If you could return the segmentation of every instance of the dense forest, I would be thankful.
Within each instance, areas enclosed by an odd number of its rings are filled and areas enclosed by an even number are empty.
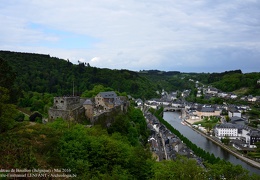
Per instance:
[[[65,60],[40,54],[24,53],[4,51],[0,51],[0,63],[1,67],[4,71],[0,73],[7,73],[6,81],[0,84],[5,84],[6,89],[14,80],[14,86],[11,92],[17,96],[21,96],[23,91],[27,92],[29,91],[41,93],[48,93],[59,96],[64,95],[72,95],[74,86],[75,90],[75,94],[81,95],[84,91],[93,89],[97,85],[102,85],[105,87],[109,87],[119,92],[125,92],[136,98],[149,99],[157,96],[156,92],[157,90],[161,91],[163,89],[167,91],[190,89],[195,88],[194,84],[197,80],[205,85],[211,85],[225,92],[232,92],[243,88],[242,94],[247,95],[260,95],[260,84],[255,83],[260,79],[260,72],[247,73],[243,74],[240,70],[233,70],[220,73],[187,73],[176,71],[170,71],[168,72],[156,70],[144,70],[137,72],[131,71],[124,69],[120,70],[104,69],[93,67],[87,63],[72,64],[69,60]],[[14,95],[10,97],[14,100]],[[195,81],[188,81],[191,79]]]
[[[0,51],[0,55],[1,61],[6,61],[14,73],[16,77],[14,84],[16,89],[20,89],[18,92],[26,91],[26,92],[30,91],[42,93],[47,93],[54,94],[59,96],[64,95],[71,95],[73,92],[73,85],[75,89],[75,93],[79,95],[86,90],[91,90],[96,85],[102,85],[113,89],[120,92],[125,92],[132,95],[134,97],[151,98],[155,96],[156,87],[148,80],[140,76],[135,72],[126,70],[117,70],[103,69],[95,67],[91,67],[89,64],[81,63],[77,65],[73,64],[68,60],[64,60],[48,56],[50,55],[45,55],[26,53],[18,53],[14,52]]]
[[[247,95],[260,96],[260,84],[257,84],[257,82],[260,78],[260,72],[256,72],[246,73],[243,74],[241,70],[232,70],[219,73],[183,73],[176,71],[165,72],[156,70],[143,70],[139,72],[140,76],[144,77],[155,83],[158,89],[163,89],[163,87],[166,91],[181,90],[190,89],[194,89],[196,80],[204,85],[207,85],[215,87],[225,92],[234,92],[240,95]]]

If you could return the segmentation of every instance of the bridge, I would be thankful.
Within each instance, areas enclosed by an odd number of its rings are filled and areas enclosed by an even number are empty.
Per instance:
[[[185,108],[183,107],[164,107],[164,111],[166,112],[167,111],[173,111],[171,112],[179,111],[183,111],[181,110]]]

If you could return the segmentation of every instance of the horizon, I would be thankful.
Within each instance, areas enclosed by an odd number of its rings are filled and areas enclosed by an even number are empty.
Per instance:
[[[153,71],[168,72],[172,72],[189,73],[206,73],[204,74],[211,73],[222,73],[231,71],[235,71],[239,70],[243,73],[241,74],[254,73],[260,73],[258,72],[244,72],[240,69],[234,69],[226,70],[219,72],[187,72],[176,70],[168,70],[152,69],[145,69],[135,70],[137,71],[133,70],[127,69],[126,68],[118,69],[102,67],[93,66],[89,65],[92,67],[94,67],[102,69],[120,70],[126,70],[136,72],[149,71]],[[69,60],[72,64],[77,65],[79,65],[79,62],[73,62],[72,62],[68,59],[63,59],[58,57],[52,56],[49,54],[45,54],[29,52],[21,52],[6,50],[0,50],[1,53],[1,51],[4,52],[18,53],[27,54],[44,55],[50,56],[50,58],[59,58],[57,59],[66,61]],[[88,63],[86,62],[80,62],[81,63]]]
[[[40,2],[34,1],[15,1],[4,1],[0,7],[1,32],[0,43],[0,49],[11,51],[46,54],[63,59],[68,59],[75,64],[79,61],[88,63],[92,66],[113,69],[128,69],[132,71],[138,71],[144,69],[159,69],[163,71],[169,71],[176,69],[181,72],[223,72],[229,69],[239,69],[244,73],[259,72],[260,46],[260,10],[260,1],[248,0],[240,1],[236,0],[224,1],[217,1],[199,0],[193,1],[185,0],[178,2],[167,0],[162,2],[152,1],[135,1],[126,0],[122,2],[117,0],[109,1],[86,1],[82,0],[68,1],[57,0]]]

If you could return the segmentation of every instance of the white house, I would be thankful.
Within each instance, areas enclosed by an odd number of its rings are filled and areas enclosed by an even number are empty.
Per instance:
[[[230,98],[232,99],[236,99],[238,96],[234,94],[231,94]]]
[[[231,118],[232,117],[236,117],[234,116],[239,117],[241,118],[241,112],[239,112],[237,108],[230,108],[228,112],[228,116]]]
[[[252,96],[253,95],[249,95],[247,98],[248,101],[250,102],[254,102],[258,99],[257,98]]]
[[[219,138],[220,139],[224,139],[222,138],[229,137],[230,139],[234,139],[238,137],[238,129],[236,125],[231,123],[223,123],[225,124],[220,124],[216,126],[214,130],[215,132],[215,136]]]

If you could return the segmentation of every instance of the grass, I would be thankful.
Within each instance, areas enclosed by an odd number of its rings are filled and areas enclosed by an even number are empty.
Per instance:
[[[260,158],[260,152],[249,152],[247,155],[253,158]]]
[[[239,95],[244,95],[248,90],[248,88],[241,88],[232,92],[236,94]]]
[[[210,118],[205,118],[201,121],[199,121],[192,124],[195,125],[202,124],[200,125],[206,128],[211,128],[212,129],[215,125],[219,123],[219,119],[215,117],[208,117]]]

